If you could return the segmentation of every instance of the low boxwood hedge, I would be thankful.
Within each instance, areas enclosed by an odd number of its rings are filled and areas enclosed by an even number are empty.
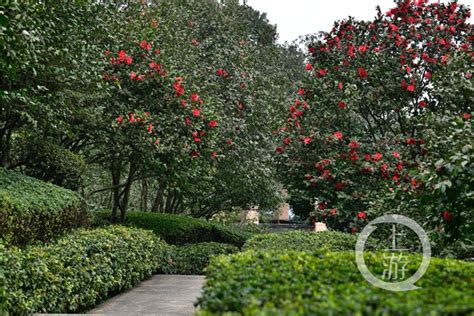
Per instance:
[[[171,244],[183,245],[190,243],[213,242],[226,243],[240,247],[254,234],[239,228],[194,218],[190,217],[172,214],[132,211],[128,211],[124,225],[151,230],[167,242]],[[108,224],[111,212],[108,210],[104,211],[94,212],[94,221],[96,225]]]
[[[21,174],[16,172],[0,168],[0,236],[9,245],[24,245],[35,240],[47,241],[69,229],[87,225],[90,220],[83,199],[77,193]]]
[[[199,300],[202,315],[221,314],[228,312],[246,315],[472,315],[474,311],[474,263],[450,259],[432,258],[427,272],[416,284],[421,289],[405,292],[393,292],[377,288],[365,281],[359,272],[355,263],[354,252],[342,252],[313,253],[305,252],[260,252],[249,251],[227,256],[213,258],[207,270],[207,281],[204,287],[202,296]],[[383,255],[379,253],[367,253],[366,263],[374,274],[382,275],[384,267]],[[411,276],[417,270],[420,256],[409,255],[406,276]]]
[[[164,273],[169,274],[197,275],[204,274],[204,269],[208,266],[211,257],[230,254],[238,252],[240,250],[235,246],[221,243],[211,242],[204,242],[206,243],[188,244],[181,246],[170,246],[166,260],[166,261],[162,268]]]
[[[340,232],[332,231],[316,232],[294,231],[287,231],[289,232],[263,234],[255,235],[247,241],[243,248],[245,250],[263,250],[286,251],[294,250],[297,251],[311,251],[315,250],[326,249],[335,251],[354,250],[357,239],[356,235]]]
[[[163,261],[167,245],[152,233],[144,230],[119,226],[113,226],[90,230],[80,229],[68,234],[46,245],[29,246],[23,249],[13,247],[5,251],[6,303],[7,309],[10,315],[21,315],[37,312],[54,312],[61,313],[79,311],[83,311],[95,305],[105,298],[120,291],[131,287],[140,281],[151,276],[153,272],[158,271]]]

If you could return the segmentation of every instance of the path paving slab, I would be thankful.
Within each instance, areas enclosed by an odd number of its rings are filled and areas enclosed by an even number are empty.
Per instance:
[[[202,287],[204,283],[204,276],[186,275],[155,275],[149,280],[143,282],[133,288],[106,301],[89,312],[89,314],[101,315],[134,316],[144,315],[177,316],[193,315],[195,309],[194,304],[201,293]]]

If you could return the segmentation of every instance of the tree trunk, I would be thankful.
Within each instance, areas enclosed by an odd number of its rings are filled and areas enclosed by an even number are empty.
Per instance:
[[[164,190],[164,186],[160,184],[157,190],[151,210],[153,212],[158,212],[160,211],[163,199]]]
[[[141,193],[140,210],[146,212],[148,209],[148,183],[146,179],[143,179],[142,182],[141,189]]]
[[[133,182],[133,177],[135,173],[135,168],[134,163],[130,162],[128,175],[126,185],[123,191],[123,197],[121,205],[121,217],[120,219],[123,224],[125,222],[126,212],[128,208],[130,196],[130,193]]]
[[[112,187],[113,185],[112,194],[112,206],[111,223],[113,224],[117,222],[117,211],[119,207],[120,191],[118,185],[119,187],[120,181],[120,164],[116,163],[117,162],[112,162],[111,168],[112,178]]]

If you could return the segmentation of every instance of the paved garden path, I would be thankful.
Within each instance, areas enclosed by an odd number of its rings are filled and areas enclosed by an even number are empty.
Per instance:
[[[137,286],[108,300],[102,304],[90,311],[89,314],[115,315],[131,315],[129,316],[148,315],[171,316],[176,315],[181,316],[188,315],[192,315],[195,309],[194,304],[201,292],[202,286],[204,282],[204,276],[172,275],[155,275],[149,280],[142,282]]]

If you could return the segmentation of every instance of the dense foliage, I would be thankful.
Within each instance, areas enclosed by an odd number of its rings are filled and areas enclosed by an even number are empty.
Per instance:
[[[180,245],[191,243],[214,242],[231,244],[240,247],[244,244],[247,239],[251,237],[253,233],[236,226],[226,225],[180,215],[159,213],[130,211],[127,215],[124,225],[150,230],[168,243]],[[94,212],[94,218],[95,225],[99,225],[110,224],[110,211],[101,211],[99,212]]]
[[[188,244],[181,246],[171,246],[168,248],[166,260],[162,267],[162,271],[167,274],[194,275],[199,275],[204,274],[204,270],[209,264],[211,257],[222,255],[226,255],[238,252],[239,249],[235,246],[223,243],[209,242],[202,243]]]
[[[308,251],[310,252],[325,249],[335,251],[354,250],[357,238],[356,236],[351,234],[340,232],[331,231],[319,232],[289,231],[291,232],[263,234],[257,235],[249,239],[245,244],[242,250],[271,251],[279,251],[284,252],[293,250],[296,251]]]
[[[15,172],[0,168],[0,235],[8,244],[17,245],[23,245],[36,240],[46,241],[57,236],[70,229],[88,225],[90,220],[86,208],[84,200],[75,192]]]
[[[411,217],[433,234],[438,234],[437,238],[440,248],[454,240],[472,240],[474,219],[472,210],[473,161],[471,112],[474,98],[472,82],[472,25],[467,22],[470,12],[467,7],[454,2],[430,4],[423,0],[417,1],[396,0],[396,7],[384,14],[380,10],[372,21],[358,21],[351,18],[336,22],[332,31],[305,39],[308,50],[307,76],[300,87],[296,101],[291,105],[287,122],[281,129],[282,143],[276,150],[280,153],[283,168],[289,175],[287,184],[292,195],[316,204],[316,210],[310,215],[318,220],[326,221],[333,229],[357,232],[371,219],[385,213],[405,214]]]
[[[247,251],[233,255],[214,258],[207,270],[207,279],[202,296],[199,301],[203,315],[220,314],[226,312],[233,312],[246,315],[337,315],[346,314],[369,315],[465,315],[474,312],[474,298],[472,288],[474,269],[474,263],[448,259],[432,259],[426,274],[416,284],[422,288],[415,291],[393,292],[380,289],[369,284],[362,276],[356,266],[353,253],[346,252],[322,253],[288,252],[289,253]],[[382,254],[368,254],[365,263],[374,268],[372,273],[381,275],[384,269]],[[409,256],[407,274],[412,276],[418,268],[419,261],[417,256]]]
[[[78,311],[83,311],[111,295],[133,286],[140,281],[151,276],[153,272],[157,271],[163,262],[166,244],[153,234],[139,229],[128,228],[117,226],[90,230],[77,230],[50,244],[27,247],[26,249],[10,248],[6,250],[4,266],[6,278],[6,303],[7,311],[12,315],[19,315],[37,312],[51,312],[62,313]]]

